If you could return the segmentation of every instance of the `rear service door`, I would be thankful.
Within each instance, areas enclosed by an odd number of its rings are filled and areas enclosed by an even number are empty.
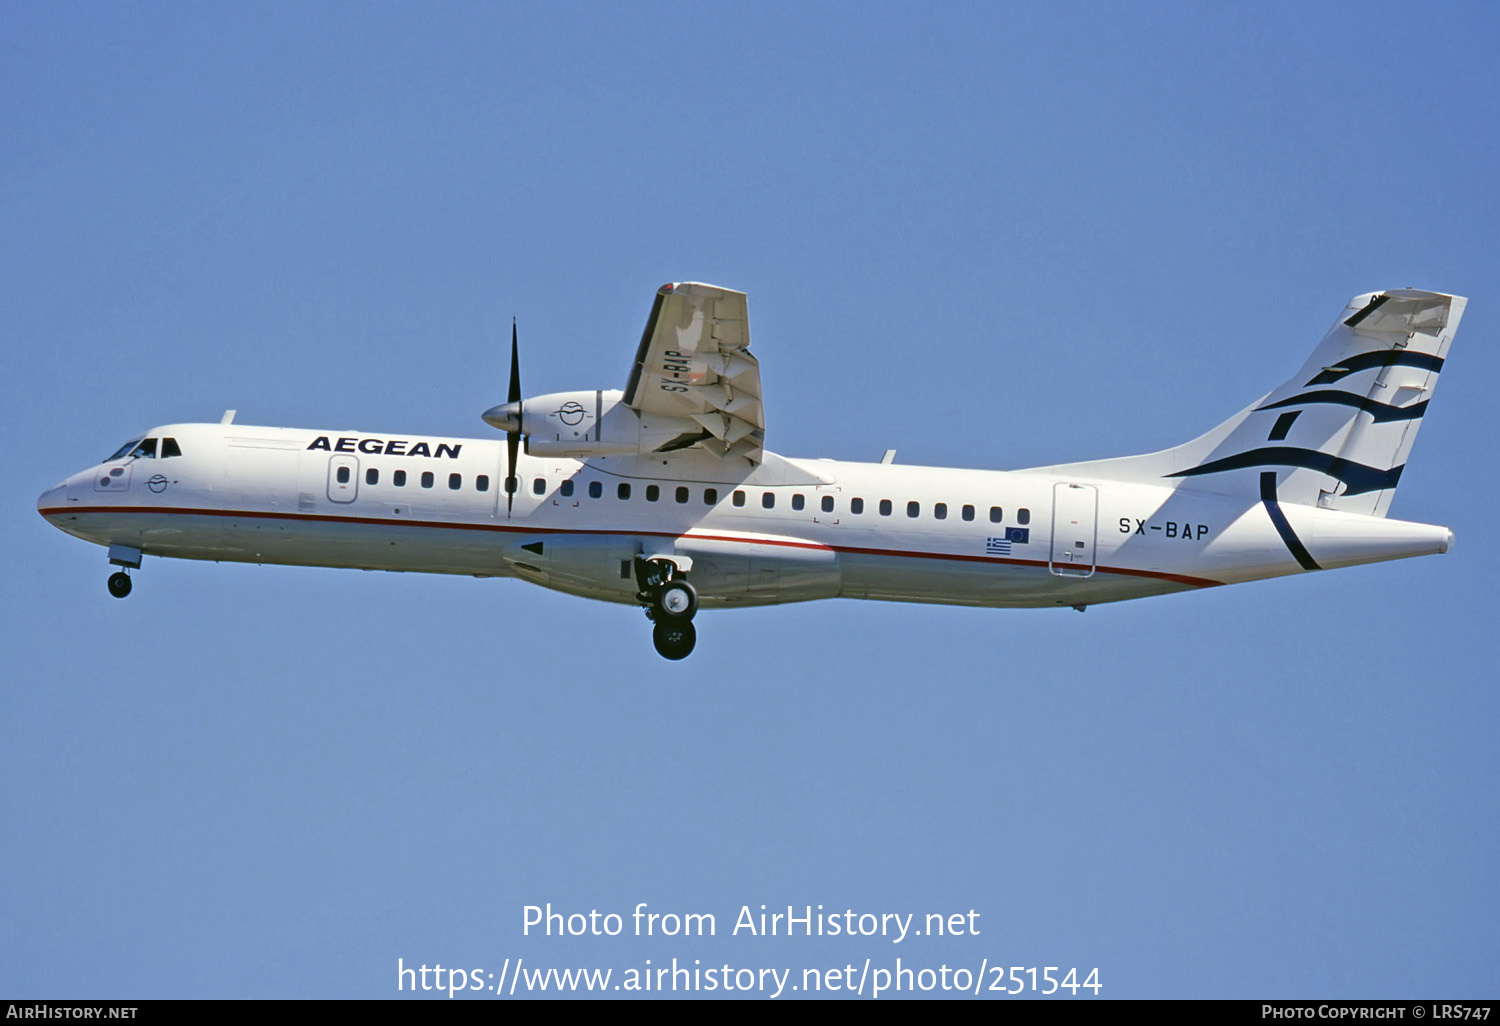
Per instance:
[[[1050,568],[1053,575],[1087,577],[1095,572],[1097,490],[1094,486],[1058,482],[1054,487]]]

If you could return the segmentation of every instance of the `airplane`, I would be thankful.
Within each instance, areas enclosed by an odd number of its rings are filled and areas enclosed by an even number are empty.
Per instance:
[[[654,648],[667,659],[683,659],[696,647],[696,612],[839,597],[991,607],[1075,607],[1447,551],[1454,540],[1450,529],[1385,516],[1467,302],[1463,297],[1412,289],[1377,291],[1352,298],[1298,373],[1208,433],[1176,447],[1146,454],[1004,472],[900,465],[890,450],[879,463],[783,458],[766,449],[759,362],[750,351],[746,295],[729,289],[690,282],[658,289],[624,391],[595,389],[522,398],[514,322],[507,400],[481,415],[506,438],[481,439],[240,425],[229,410],[218,424],[167,424],[135,437],[99,464],[78,472],[40,495],[38,512],[61,531],[108,548],[110,594],[125,598],[144,556],[515,578],[572,595],[642,607],[652,622]]]

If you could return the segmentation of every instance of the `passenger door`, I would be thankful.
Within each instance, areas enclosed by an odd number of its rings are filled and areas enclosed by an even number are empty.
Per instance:
[[[327,494],[331,501],[338,503],[351,503],[357,498],[358,488],[359,462],[355,456],[337,455],[330,458],[327,483]]]

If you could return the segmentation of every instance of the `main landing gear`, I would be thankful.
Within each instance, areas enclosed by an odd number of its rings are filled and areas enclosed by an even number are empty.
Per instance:
[[[128,574],[122,571],[118,571],[110,575],[107,583],[109,592],[113,597],[123,599],[130,594],[132,587],[132,581]]]
[[[682,660],[693,651],[696,641],[696,630],[692,622],[698,607],[697,592],[684,577],[678,576],[677,566],[668,560],[637,557],[635,561],[635,575],[640,588],[636,598],[645,607],[647,617],[654,622],[653,643],[659,654],[670,660]]]

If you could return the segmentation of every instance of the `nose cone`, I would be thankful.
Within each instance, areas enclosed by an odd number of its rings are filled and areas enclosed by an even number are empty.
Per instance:
[[[496,406],[486,410],[482,417],[485,422],[500,430],[510,432],[516,432],[521,431],[522,405],[519,401]]]
[[[42,516],[47,517],[60,513],[65,502],[66,482],[62,482],[50,488],[42,493],[37,502],[38,511]]]

